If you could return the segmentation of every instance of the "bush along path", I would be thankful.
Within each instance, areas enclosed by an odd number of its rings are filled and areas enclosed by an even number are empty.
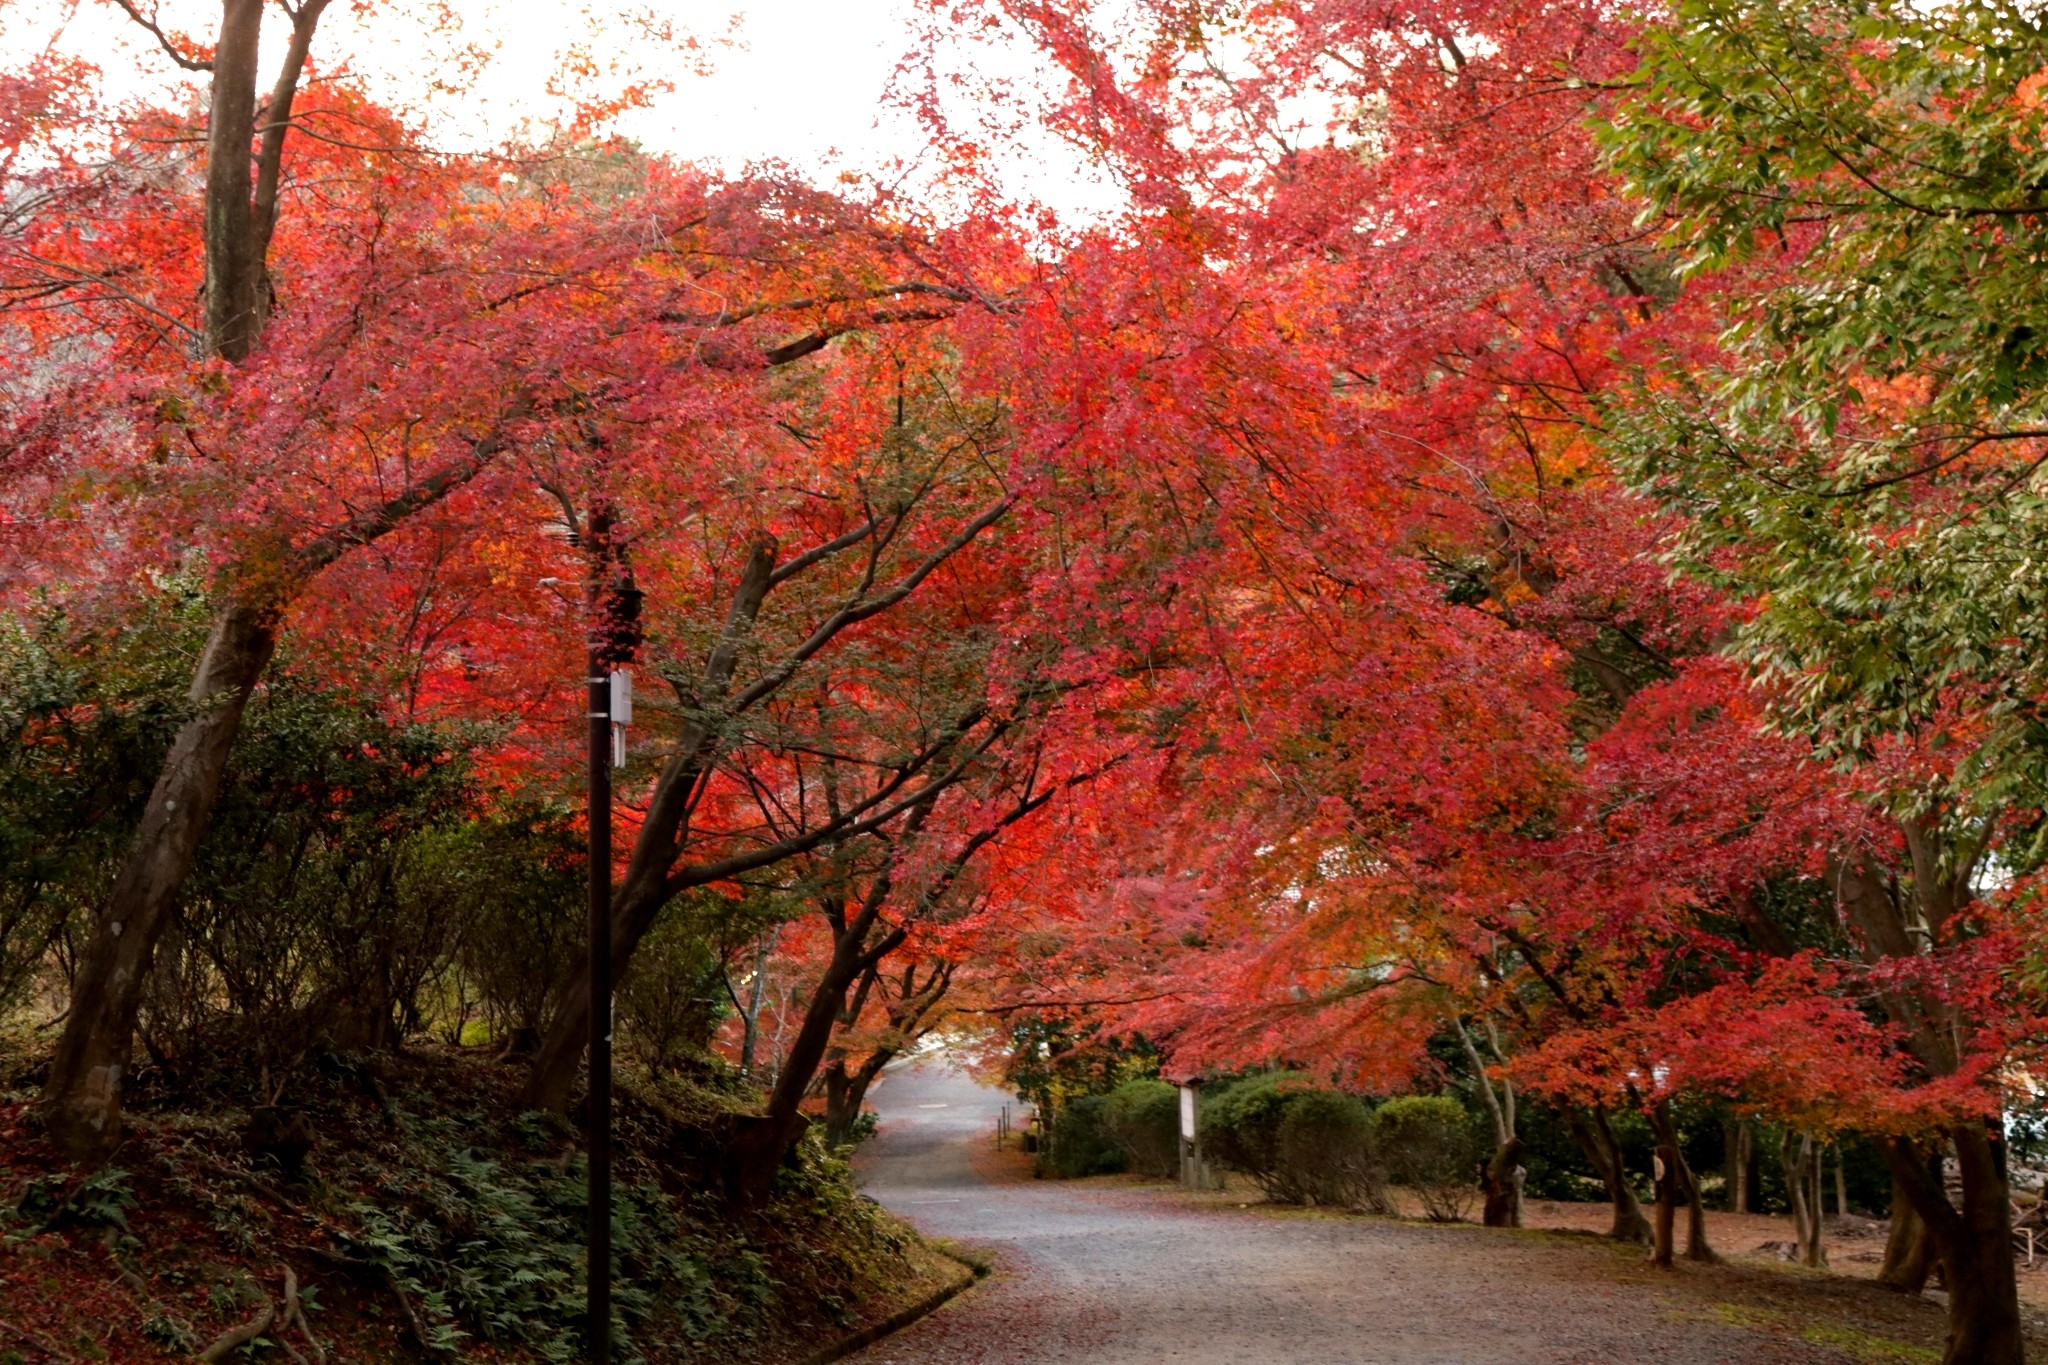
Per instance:
[[[433,1050],[379,1060],[374,1070],[336,1055],[299,1081],[301,1107],[286,1112],[177,1105],[168,1095],[140,1108],[115,1164],[81,1177],[35,1130],[24,1086],[0,1096],[0,1361],[298,1360],[580,1361],[584,1181],[580,1134],[567,1122],[521,1111],[515,1100],[521,1071],[472,1052]],[[765,1204],[740,1212],[727,1207],[704,1174],[742,1097],[711,1084],[674,1080],[626,1088],[620,1108],[615,1243],[618,1359],[685,1364],[743,1359],[793,1365],[959,1280],[963,1270],[852,1190],[844,1165],[807,1140]]]
[[[866,1365],[1135,1365],[1139,1362],[1216,1365],[1226,1362],[1610,1362],[1931,1362],[1940,1356],[1942,1310],[1859,1282],[1741,1263],[1654,1270],[1640,1247],[1601,1237],[1361,1216],[1328,1208],[1268,1205],[1240,1176],[1221,1194],[1191,1194],[1133,1174],[1078,1180],[1032,1179],[1028,1160],[993,1152],[994,1117],[1006,1099],[937,1058],[896,1070],[874,1096],[880,1129],[855,1162],[863,1190],[926,1233],[987,1247],[1000,1266],[993,1281],[851,1359]],[[1349,1120],[1331,1113],[1295,1129],[1340,1130]],[[1417,1125],[1435,1121],[1426,1105],[1400,1117]]]

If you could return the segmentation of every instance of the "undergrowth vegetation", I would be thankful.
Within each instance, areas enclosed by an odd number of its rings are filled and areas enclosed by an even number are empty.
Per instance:
[[[183,1359],[268,1312],[250,1348],[260,1360],[319,1345],[331,1358],[568,1361],[582,1358],[585,1169],[580,1132],[570,1122],[517,1108],[518,1069],[465,1050],[437,1048],[379,1059],[375,1070],[335,1063],[307,1082],[301,1101],[316,1136],[299,1179],[238,1149],[246,1116],[236,1110],[162,1107],[140,1113],[114,1165],[80,1177],[34,1136],[18,1063],[0,1111],[0,1296],[33,1322],[38,1308],[62,1301],[79,1339],[37,1345],[78,1359]],[[711,1072],[633,1085],[621,1097],[617,1142],[615,1341],[620,1361],[775,1360],[843,1332],[863,1309],[924,1274],[931,1256],[900,1224],[854,1192],[843,1162],[807,1137],[764,1204],[736,1211],[707,1176],[727,1124],[748,1098],[735,1082]]]

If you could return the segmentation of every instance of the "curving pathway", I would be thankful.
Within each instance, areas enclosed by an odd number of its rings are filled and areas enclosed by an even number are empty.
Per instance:
[[[1269,1216],[1193,1205],[1171,1188],[985,1177],[970,1157],[976,1144],[988,1144],[1004,1095],[978,1084],[940,1057],[899,1067],[873,1093],[881,1127],[858,1163],[865,1191],[930,1235],[970,1242],[994,1252],[1000,1273],[914,1326],[851,1358],[861,1365],[1149,1365],[1161,1361],[1189,1365],[1411,1365],[1422,1362],[1678,1362],[1843,1362],[1853,1357],[1776,1332],[1739,1327],[1691,1294],[1669,1297],[1625,1254],[1601,1245],[1367,1219]]]

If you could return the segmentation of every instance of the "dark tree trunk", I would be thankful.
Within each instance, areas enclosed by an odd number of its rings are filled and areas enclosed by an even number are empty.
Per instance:
[[[232,596],[218,610],[188,694],[195,712],[174,737],[135,837],[73,977],[71,1006],[44,1089],[44,1116],[52,1136],[74,1160],[101,1160],[120,1138],[120,1092],[154,951],[196,856],[249,698],[275,652],[282,611],[302,585],[353,547],[369,544],[466,484],[503,449],[505,434],[496,430],[474,443],[471,452],[288,554],[284,563],[264,567],[260,595]],[[298,13],[301,22],[327,0],[310,0]]]
[[[722,729],[733,718],[774,696],[810,656],[856,622],[867,620],[906,599],[931,573],[1005,515],[1012,502],[1007,498],[980,514],[891,588],[848,603],[819,624],[798,651],[735,694],[732,681],[740,652],[773,585],[880,531],[877,523],[798,556],[777,569],[778,543],[766,535],[756,542],[735,589],[724,628],[686,699],[692,710],[732,709],[723,719],[692,721],[685,726],[652,794],[615,907],[612,925],[614,977],[623,979],[635,951],[667,902],[685,888],[715,883],[813,851],[829,839],[868,834],[901,817],[900,836],[921,818],[906,811],[924,809],[967,771],[955,750],[991,717],[985,701],[976,698],[951,722],[945,741],[921,747],[857,808],[838,811],[830,821],[781,841],[711,863],[679,867],[690,844],[692,815],[706,775],[721,758]],[[560,1011],[538,1053],[524,1098],[529,1107],[564,1112],[581,1058],[590,1004],[589,980],[580,965],[569,980]],[[902,790],[915,774],[945,770],[911,797]],[[1000,823],[1006,824],[1042,806],[1051,795],[1040,793]],[[969,842],[968,857],[994,834],[992,830]],[[820,1060],[814,1056],[801,1067],[808,1083]],[[768,357],[775,365],[809,350]]]
[[[1935,1241],[1950,1299],[1949,1334],[1943,1364],[2021,1365],[2026,1350],[2019,1306],[2008,1185],[2001,1167],[2002,1145],[1990,1139],[1982,1125],[1964,1124],[1949,1130],[1961,1175],[1961,1206],[1957,1219],[1945,1228],[1936,1226]]]
[[[1898,1191],[1924,1226],[1950,1296],[1944,1365],[2019,1365],[2025,1357],[2002,1145],[1979,1120],[1947,1127],[1961,1178],[1960,1207],[1951,1202],[1938,1169],[1930,1169],[1912,1143],[1899,1137],[1877,1140]],[[1866,955],[1873,961],[1924,956],[1923,934],[1939,945],[1953,917],[1971,899],[1971,877],[1983,848],[1944,845],[1938,810],[1898,822],[1912,858],[1911,915],[1899,897],[1899,884],[1866,858],[1837,860],[1830,867],[1839,906],[1864,937]],[[1880,998],[1920,1064],[1933,1076],[1955,1075],[1972,1025],[1966,1016],[1940,995],[1902,991],[1882,991]]]
[[[852,1130],[862,1111],[866,1095],[875,1078],[895,1055],[894,1050],[885,1048],[872,1053],[859,1067],[849,1071],[842,1060],[835,1060],[825,1071],[826,1115],[826,1141],[837,1147],[850,1146]]]
[[[205,252],[203,345],[208,353],[236,363],[249,357],[257,348],[270,311],[271,286],[266,258],[276,225],[285,141],[297,88],[307,60],[314,29],[329,0],[307,0],[287,10],[292,26],[277,80],[257,128],[256,84],[264,0],[224,0],[217,46],[213,57],[208,128],[208,153],[203,230]]]
[[[508,1031],[498,1057],[501,1062],[525,1058],[533,1053],[539,1044],[539,1030],[531,1024],[521,1024]]]
[[[1729,1211],[1740,1214],[1750,1212],[1754,1203],[1753,1190],[1757,1175],[1755,1152],[1755,1125],[1751,1119],[1739,1119],[1725,1130],[1728,1155],[1726,1177]]]
[[[1715,1263],[1720,1259],[1712,1250],[1708,1240],[1703,1196],[1697,1179],[1683,1156],[1675,1126],[1667,1103],[1660,1102],[1652,1108],[1650,1116],[1653,1128],[1661,1144],[1670,1149],[1679,1192],[1687,1201],[1687,1259],[1705,1263]]]
[[[246,703],[276,648],[276,613],[232,604],[218,615],[189,694],[197,712],[178,731],[111,893],[82,956],[72,987],[72,1005],[52,1059],[44,1093],[44,1119],[52,1137],[73,1160],[102,1161],[120,1140],[121,1091],[153,954],[202,841]]]
[[[852,1130],[875,1079],[895,1057],[896,1048],[878,1048],[849,1073],[844,1062],[835,1062],[834,1067],[842,1077],[838,1099],[834,1099],[834,1085],[831,1081],[831,1070],[825,1071],[825,1141],[838,1146],[848,1146],[852,1140]]]
[[[822,1077],[825,1100],[825,1137],[828,1144],[837,1148],[848,1145],[851,1132],[862,1102],[862,1096],[856,1093],[853,1075],[847,1070],[843,1058],[835,1058],[824,1070]]]
[[[100,1161],[119,1142],[122,1087],[141,999],[158,941],[203,837],[247,700],[274,652],[279,619],[293,590],[352,546],[368,543],[465,482],[481,467],[496,436],[477,448],[477,460],[443,470],[288,556],[285,565],[267,564],[268,586],[256,595],[232,598],[219,611],[189,692],[197,714],[181,727],[155,785],[137,833],[74,974],[71,1006],[44,1090],[44,1117],[54,1139],[73,1159]],[[276,219],[282,162],[292,104],[317,22],[330,0],[305,0],[291,12],[292,31],[260,134],[257,125],[256,86],[265,0],[224,0],[213,58],[207,132],[208,153],[201,232],[204,257],[202,350],[232,362],[246,359],[258,345],[267,313],[266,256]]]
[[[1652,1230],[1629,1186],[1618,1144],[1614,1138],[1604,1108],[1596,1107],[1589,1111],[1573,1109],[1566,1111],[1567,1122],[1575,1140],[1594,1168],[1608,1191],[1613,1213],[1608,1236],[1614,1240],[1649,1245],[1652,1240]]]
[[[675,891],[668,874],[688,842],[692,804],[700,778],[715,756],[715,739],[706,723],[694,723],[686,729],[662,771],[636,841],[625,879],[614,897],[611,930],[612,979],[625,980],[634,953]],[[587,964],[579,963],[572,973],[561,1006],[536,1055],[523,1100],[530,1109],[565,1113],[586,1045],[591,996]],[[771,586],[778,546],[766,537],[754,545],[735,592],[723,633],[709,655],[696,690],[702,699],[723,698],[728,691],[742,640],[749,633]]]
[[[847,992],[860,970],[858,949],[849,945],[838,950],[812,995],[803,1020],[762,1115],[747,1117],[737,1128],[727,1153],[725,1175],[728,1194],[740,1203],[756,1203],[767,1194],[792,1147],[809,1125],[799,1108],[824,1057]]]
[[[1498,1148],[1492,1160],[1482,1168],[1483,1224],[1490,1227],[1520,1227],[1519,1185],[1516,1176],[1523,1144],[1519,1138],[1511,1138]]]
[[[845,1050],[833,1048],[826,1075],[827,1115],[827,1141],[836,1146],[850,1145],[852,1129],[859,1117],[867,1091],[892,1060],[923,1037],[928,1030],[925,1022],[949,990],[955,965],[942,959],[930,962],[921,984],[918,977],[919,964],[913,962],[885,983],[877,961],[863,975],[840,1019],[848,1030],[857,1027],[871,990],[880,986],[890,1042],[873,1048],[856,1069],[847,1070]]]
[[[1938,1167],[1931,1168],[1905,1139],[1881,1139],[1879,1144],[1896,1185],[1924,1226],[1949,1293],[1948,1334],[1942,1365],[2023,1365],[2025,1349],[2017,1289],[2008,1188],[1996,1143],[1980,1123],[1963,1123],[1946,1129],[1961,1175],[1960,1209],[1950,1200]]]
[[[1891,1219],[1883,1261],[1878,1277],[1879,1284],[1902,1293],[1917,1295],[1925,1289],[1934,1262],[1933,1245],[1926,1224],[1913,1206],[1910,1192],[1894,1177],[1891,1206]]]
[[[1942,1258],[1949,1295],[1948,1334],[1942,1365],[2023,1365],[2025,1357],[2024,1332],[2018,1304],[2009,1226],[1994,1236],[1990,1225],[2002,1221],[1980,1210],[1978,1217],[1965,1216],[1966,1231]]]
[[[275,647],[278,612],[231,602],[218,616],[188,695],[199,713],[181,727],[155,785],[136,835],[73,978],[71,1007],[46,1080],[43,1113],[52,1137],[73,1160],[102,1161],[120,1141],[121,1091],[133,1043],[135,1023],[157,944],[205,831],[243,710]],[[225,0],[213,61],[208,120],[208,161],[202,226],[205,264],[203,346],[208,353],[236,362],[253,351],[262,320],[256,304],[262,272],[262,243],[254,229],[253,166],[256,77],[264,0]]]

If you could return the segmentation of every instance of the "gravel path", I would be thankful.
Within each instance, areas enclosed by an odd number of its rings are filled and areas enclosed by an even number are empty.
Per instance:
[[[1728,1311],[1726,1290],[1761,1272],[1695,1270],[1659,1281],[1634,1255],[1602,1244],[1357,1218],[1281,1216],[1192,1206],[1170,1187],[1019,1180],[978,1172],[973,1148],[988,1143],[1003,1097],[939,1060],[925,1060],[893,1072],[873,1095],[882,1125],[859,1163],[866,1192],[931,1235],[971,1242],[994,1253],[1000,1272],[922,1322],[852,1358],[861,1365],[958,1365],[1060,1362],[1064,1365],[1245,1365],[1455,1362],[1652,1362],[1846,1362],[1859,1356],[1801,1338],[1797,1313],[1763,1308]]]

